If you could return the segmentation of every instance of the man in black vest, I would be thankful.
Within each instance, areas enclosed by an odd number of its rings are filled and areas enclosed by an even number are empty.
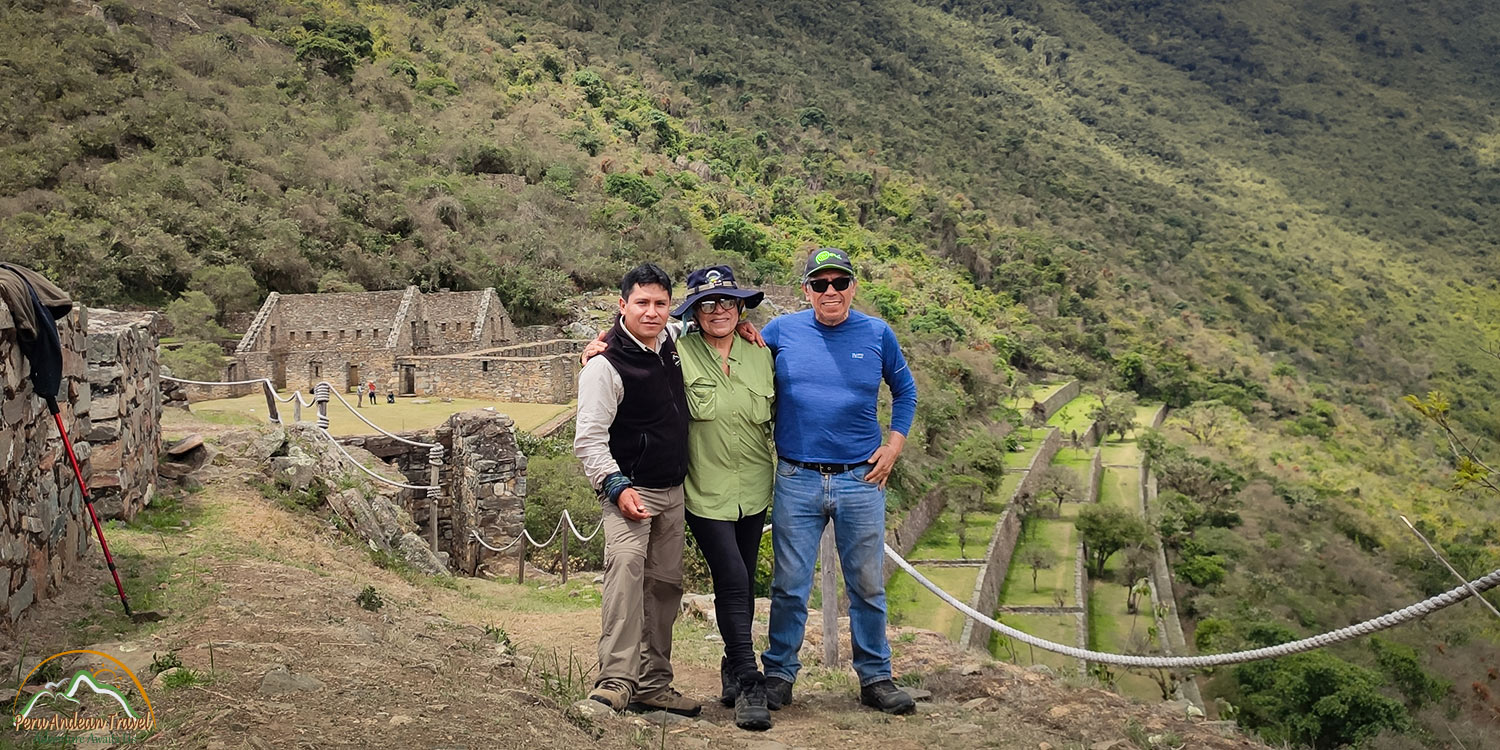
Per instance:
[[[618,320],[606,337],[606,352],[589,360],[580,373],[574,450],[602,501],[605,538],[605,565],[599,648],[600,674],[589,697],[616,710],[665,711],[687,716],[697,716],[701,706],[672,688],[673,671],[670,663],[672,631],[682,598],[682,560],[684,544],[684,480],[687,469],[688,414],[679,356],[667,328],[671,306],[671,279],[661,268],[649,263],[631,270],[622,278]]]

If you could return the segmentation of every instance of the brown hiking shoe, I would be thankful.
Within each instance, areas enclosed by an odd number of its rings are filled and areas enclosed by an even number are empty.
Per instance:
[[[625,710],[630,701],[631,689],[628,684],[620,680],[611,678],[603,680],[589,693],[588,698],[605,705],[615,711]]]
[[[659,710],[678,715],[689,717],[697,716],[701,710],[701,704],[686,697],[672,687],[667,687],[648,698],[641,698],[629,703],[628,710],[641,713],[647,713]]]

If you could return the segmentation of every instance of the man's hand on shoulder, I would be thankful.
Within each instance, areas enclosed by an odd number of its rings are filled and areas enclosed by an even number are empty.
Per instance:
[[[649,519],[651,515],[637,491],[632,487],[621,492],[618,499],[618,506],[621,513],[628,521],[641,521]]]
[[[762,348],[766,348],[767,344],[759,331],[754,324],[747,320],[741,320],[737,325],[735,330],[741,338]]]
[[[604,340],[607,331],[601,331],[596,338],[588,343],[581,354],[580,360],[582,364],[586,364],[593,357],[603,353],[607,349],[607,345]]]
[[[878,484],[883,490],[886,486],[891,472],[904,447],[906,437],[902,433],[891,431],[888,441],[875,451],[866,462],[875,465],[866,476],[865,481]]]

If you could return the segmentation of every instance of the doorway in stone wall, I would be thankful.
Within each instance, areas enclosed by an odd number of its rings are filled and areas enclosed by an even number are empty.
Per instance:
[[[359,366],[355,364],[347,364],[346,387],[346,392],[360,389],[363,385],[361,380]]]
[[[401,395],[415,395],[415,367],[411,365],[403,365],[401,368]]]

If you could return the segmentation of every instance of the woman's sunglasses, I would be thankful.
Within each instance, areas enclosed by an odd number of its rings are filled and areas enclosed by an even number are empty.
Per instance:
[[[815,293],[821,294],[826,292],[830,286],[840,292],[846,291],[853,284],[853,277],[845,275],[830,279],[813,279],[808,281],[807,284]]]
[[[721,309],[728,310],[738,310],[741,303],[740,300],[731,298],[704,299],[696,304],[697,309],[705,313],[711,314],[716,312]]]

